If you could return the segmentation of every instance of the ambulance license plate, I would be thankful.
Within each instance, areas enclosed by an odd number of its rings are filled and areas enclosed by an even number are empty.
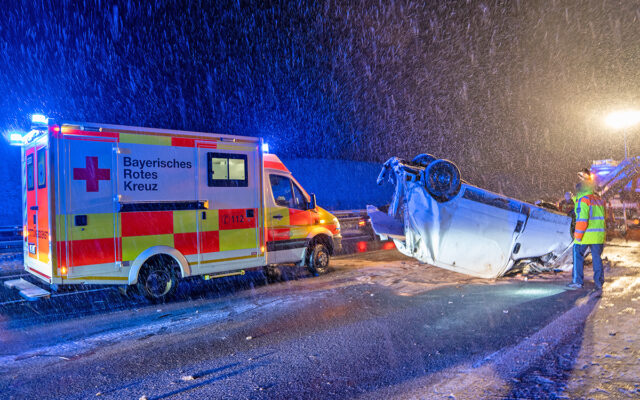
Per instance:
[[[34,254],[36,253],[36,245],[32,243],[28,243],[28,247],[29,253]]]

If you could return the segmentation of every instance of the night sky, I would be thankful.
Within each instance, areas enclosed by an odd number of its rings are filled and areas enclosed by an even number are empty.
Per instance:
[[[0,29],[0,131],[27,127],[31,112],[72,120],[263,136],[279,156],[349,159],[381,162],[392,156],[410,158],[424,151],[455,162],[469,182],[521,199],[558,198],[576,182],[576,171],[601,158],[622,158],[624,149],[622,135],[607,128],[602,121],[607,112],[622,107],[640,107],[640,1],[469,1],[465,2],[407,1],[321,2],[293,0],[251,3],[242,1],[179,2],[168,5],[142,5],[137,2],[71,1],[55,2],[3,2]],[[19,175],[19,156],[3,144],[0,151],[5,161],[0,173],[3,183]],[[640,128],[629,135],[630,155],[640,153]]]

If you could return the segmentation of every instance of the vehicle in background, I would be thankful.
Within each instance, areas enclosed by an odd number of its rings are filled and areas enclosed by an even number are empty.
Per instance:
[[[450,161],[438,159],[423,153],[410,162],[393,157],[386,162],[378,179],[380,185],[387,177],[395,186],[395,191],[389,210],[385,213],[372,206],[367,209],[375,232],[383,239],[392,238],[399,252],[431,265],[482,278],[495,278],[503,275],[519,262],[532,262],[548,266],[566,265],[567,258],[571,252],[572,238],[570,233],[571,219],[565,215],[488,191],[462,181],[458,168]]]
[[[315,195],[308,195],[276,155],[264,154],[262,138],[89,123],[57,123],[42,116],[34,116],[32,130],[18,141],[22,148],[24,262],[26,271],[49,285],[97,284],[136,285],[150,299],[162,299],[174,293],[179,279],[190,276],[217,277],[244,273],[245,269],[292,263],[308,267],[314,274],[326,272],[330,258],[341,246],[340,224],[334,216],[317,205]]]
[[[606,208],[608,219],[606,228],[610,235],[619,233],[625,236],[628,229],[633,228],[633,221],[640,208],[640,157],[631,157],[620,161],[609,159],[593,161],[589,171],[592,182],[595,186],[597,192],[606,202]]]
[[[370,219],[365,210],[345,210],[341,211],[333,211],[333,214],[339,219],[343,238],[348,238],[351,240],[358,240],[371,241],[378,240],[378,237],[373,230]]]

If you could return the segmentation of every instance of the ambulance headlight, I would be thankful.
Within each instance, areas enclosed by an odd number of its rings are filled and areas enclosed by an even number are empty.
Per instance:
[[[48,122],[48,120],[46,116],[39,114],[33,114],[32,117],[31,122],[35,124],[47,124]]]
[[[269,147],[268,143],[263,143],[262,146],[262,152],[265,153],[269,153]]]
[[[18,133],[12,133],[9,135],[9,139],[10,145],[19,146],[21,146],[23,143],[23,138],[22,134]]]

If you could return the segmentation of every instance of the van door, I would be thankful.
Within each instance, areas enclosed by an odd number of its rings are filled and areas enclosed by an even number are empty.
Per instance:
[[[197,144],[198,152],[198,200],[207,203],[207,209],[200,211],[198,216],[199,274],[216,273],[238,269],[264,265],[264,257],[260,255],[259,213],[261,212],[260,180],[261,160],[257,151],[257,147],[239,143],[224,143],[205,142]]]
[[[25,172],[27,229],[26,248],[27,256],[25,260],[28,267],[41,277],[48,280],[52,275],[52,270],[50,260],[49,181],[50,177],[49,164],[49,154],[48,137],[44,135],[36,140],[25,149]]]
[[[62,162],[68,172],[61,184],[61,208],[64,212],[64,232],[58,232],[61,266],[66,266],[67,274],[64,278],[74,278],[104,276],[112,276],[116,274],[119,248],[119,227],[117,207],[114,197],[116,186],[115,162],[117,143],[106,138],[94,141],[68,138],[61,141],[60,146],[63,150],[64,158]]]
[[[307,236],[312,225],[314,216],[312,211],[308,209],[308,202],[301,189],[292,179],[285,175],[273,173],[269,175],[268,183],[270,187],[270,198],[266,200],[273,205],[268,210],[268,224],[267,247],[270,263],[285,263],[301,261],[306,246]]]

